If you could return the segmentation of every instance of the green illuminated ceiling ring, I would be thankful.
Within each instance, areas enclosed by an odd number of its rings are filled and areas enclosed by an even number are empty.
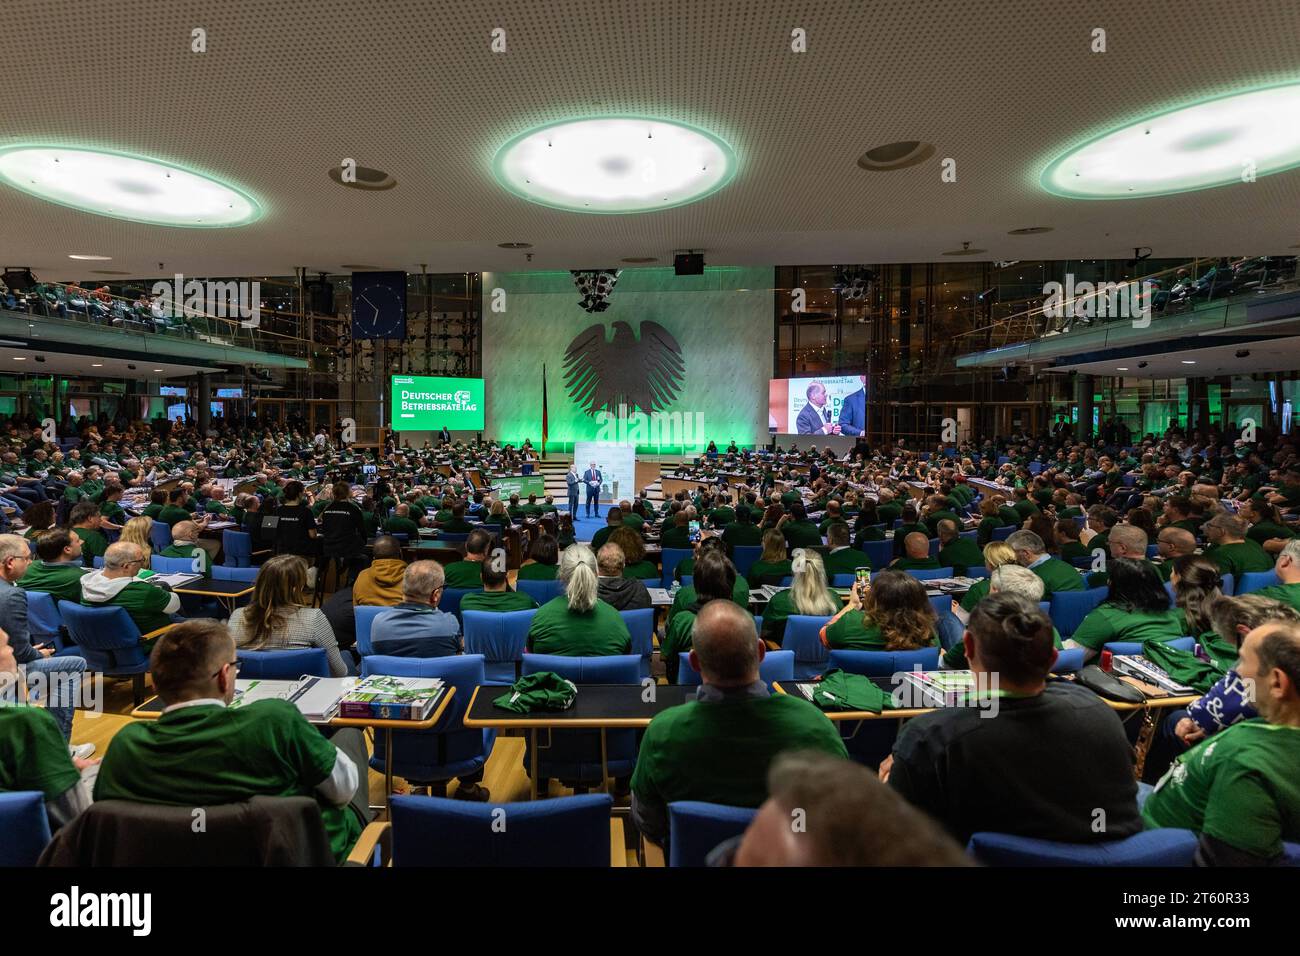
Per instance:
[[[603,116],[564,121],[533,129],[516,136],[499,149],[493,161],[493,173],[503,187],[526,200],[553,208],[593,214],[630,214],[672,208],[700,200],[725,187],[735,177],[737,162],[733,149],[711,132],[677,122],[636,116]]]
[[[1151,197],[1198,190],[1241,182],[1300,167],[1300,85],[1294,83],[1221,96],[1145,117],[1096,137],[1060,155],[1043,170],[1040,184],[1049,192],[1063,197],[1086,199],[1117,199]]]
[[[244,225],[260,219],[263,210],[257,200],[241,189],[201,173],[162,161],[115,151],[81,147],[23,144],[0,148],[0,182],[51,203],[107,217],[146,224],[193,228],[218,228]]]

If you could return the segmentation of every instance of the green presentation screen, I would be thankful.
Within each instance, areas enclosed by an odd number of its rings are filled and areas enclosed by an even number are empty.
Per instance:
[[[484,380],[480,378],[405,376],[391,376],[391,426],[394,431],[438,431],[444,426],[450,430],[484,430]]]

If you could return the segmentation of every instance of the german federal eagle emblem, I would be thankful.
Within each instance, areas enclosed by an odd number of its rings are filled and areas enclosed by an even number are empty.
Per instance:
[[[680,346],[672,335],[656,321],[642,321],[637,339],[629,322],[615,321],[611,340],[603,324],[594,324],[576,336],[567,348],[564,361],[565,386],[572,400],[590,417],[603,409],[616,413],[620,405],[627,405],[628,412],[637,409],[647,414],[664,410],[673,403],[682,387],[685,365]]]

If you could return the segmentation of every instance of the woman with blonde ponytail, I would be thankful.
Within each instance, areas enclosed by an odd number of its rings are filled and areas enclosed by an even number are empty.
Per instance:
[[[587,545],[572,544],[562,552],[557,576],[564,586],[564,593],[548,602],[539,609],[532,620],[527,639],[528,650],[533,653],[567,656],[603,656],[629,654],[631,649],[630,633],[621,615],[610,605],[598,598],[598,575],[595,555]]]
[[[809,550],[796,550],[791,564],[793,579],[791,587],[774,595],[763,614],[762,638],[775,645],[782,645],[787,618],[791,615],[830,617],[840,610],[842,603],[835,592],[829,588],[823,561],[819,553]]]

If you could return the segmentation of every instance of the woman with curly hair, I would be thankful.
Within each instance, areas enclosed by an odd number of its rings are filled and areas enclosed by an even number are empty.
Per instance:
[[[869,585],[856,586],[851,590],[849,603],[821,631],[822,643],[832,649],[907,651],[939,645],[936,633],[937,618],[923,584],[916,578],[906,573],[886,570],[879,573]]]

